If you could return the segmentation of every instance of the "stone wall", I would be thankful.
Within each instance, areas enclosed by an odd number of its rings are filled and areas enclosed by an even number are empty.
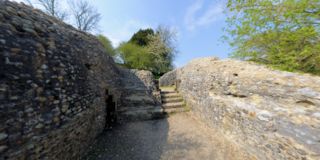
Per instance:
[[[1,0],[0,5],[0,128],[0,159],[77,159],[80,153],[85,153],[87,145],[104,129],[106,121],[107,98],[112,95],[114,103],[118,104],[120,96],[119,87],[121,83],[119,72],[112,59],[104,51],[103,47],[95,37],[79,31],[68,25],[38,10],[18,3]]]
[[[121,102],[119,110],[120,119],[126,120],[124,119],[128,119],[125,112],[132,111],[144,110],[145,109],[154,108],[160,105],[161,101],[160,91],[158,89],[155,83],[155,80],[153,74],[149,71],[144,70],[128,69],[121,68],[120,70],[121,76],[121,85],[122,87]],[[125,113],[123,114],[120,113]]]
[[[225,135],[225,138],[230,140],[241,147],[247,152],[262,160],[267,159],[320,159],[320,78],[313,76],[272,70],[265,67],[248,62],[244,62],[231,60],[218,60],[215,58],[201,58],[193,61],[183,67],[176,70],[176,78],[174,81],[178,83],[178,89],[194,113],[198,116],[211,127]]]
[[[174,71],[171,71],[167,73],[160,77],[159,82],[159,86],[170,86],[175,85],[176,74],[176,70],[172,70]]]

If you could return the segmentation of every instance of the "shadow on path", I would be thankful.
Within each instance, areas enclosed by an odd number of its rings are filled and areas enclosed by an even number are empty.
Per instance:
[[[117,126],[111,130],[107,131],[98,138],[96,144],[91,147],[92,151],[83,159],[90,160],[228,160],[247,160],[254,159],[232,144],[214,131],[209,129],[202,123],[195,119],[188,113],[171,114],[168,118],[157,120],[134,122],[123,124],[121,126]]]
[[[113,128],[105,132],[98,138],[96,144],[92,145],[92,150],[89,154],[85,159],[90,160],[130,160],[156,160],[161,159],[162,152],[167,140],[169,127],[167,119],[161,119],[159,120],[145,121],[128,123],[116,126]]]

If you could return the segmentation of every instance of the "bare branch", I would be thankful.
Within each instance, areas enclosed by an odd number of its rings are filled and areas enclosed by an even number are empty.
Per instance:
[[[76,2],[72,1],[69,1],[70,7],[71,5],[72,14],[75,20],[75,24],[78,29],[82,31],[88,32],[97,29],[99,21],[100,21],[101,17],[101,16],[93,6],[89,4],[89,2],[85,0],[80,0]]]
[[[52,16],[56,17],[61,20],[65,20],[67,16],[67,12],[63,11],[60,7],[59,1],[57,0],[37,0],[33,1],[29,0],[26,0],[27,3],[32,6],[34,5],[38,5],[41,6],[44,11],[48,14]]]

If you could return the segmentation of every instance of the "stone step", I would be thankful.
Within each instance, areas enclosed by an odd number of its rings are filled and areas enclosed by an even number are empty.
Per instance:
[[[123,101],[121,105],[125,106],[127,108],[141,108],[139,107],[144,108],[140,106],[153,106],[151,105],[155,106],[156,104],[156,102],[154,101],[134,101],[126,100],[124,103]]]
[[[165,108],[164,111],[166,114],[179,113],[184,112],[188,112],[188,110],[184,107],[182,108]]]
[[[175,93],[179,94],[175,91],[161,91],[161,94],[166,94]]]
[[[159,106],[157,107],[146,109],[142,109],[132,110],[121,112],[119,112],[118,121],[121,123],[129,122],[134,121],[138,121],[151,120],[165,118],[166,116],[166,112],[165,114],[164,109]]]
[[[172,98],[163,98],[162,101],[163,103],[167,103],[178,102],[183,102],[183,99],[180,97],[174,97]]]
[[[118,113],[120,113],[120,114],[124,112],[130,111],[143,110],[150,110],[161,107],[162,106],[156,106],[152,105],[148,106],[142,105],[131,105],[133,106],[129,106],[122,108],[118,109]]]
[[[136,108],[142,106],[156,105],[156,103],[154,102],[133,102],[129,101],[125,103],[123,103],[121,104],[126,106],[126,108]]]
[[[160,87],[160,90],[163,91],[176,91],[176,88],[174,87]]]
[[[127,97],[124,99],[130,103],[142,103],[151,104],[156,103],[153,101],[155,100],[150,97],[152,96],[144,95],[140,96],[142,95],[131,95]]]
[[[145,90],[127,90],[129,91],[125,91],[124,94],[125,95],[140,95],[141,96],[145,95],[149,95],[153,94],[149,91]]]
[[[161,97],[164,98],[175,98],[182,97],[177,93],[167,93],[165,94],[161,94]]]
[[[162,107],[165,108],[178,108],[181,107],[179,108],[185,107],[185,103],[183,102],[174,102],[172,103],[166,103],[162,104]]]

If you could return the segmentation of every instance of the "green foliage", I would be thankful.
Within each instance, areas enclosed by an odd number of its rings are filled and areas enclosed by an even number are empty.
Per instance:
[[[152,65],[152,55],[148,54],[146,48],[142,47],[132,43],[121,43],[118,49],[122,58],[124,62],[124,66],[131,68],[137,69],[150,70],[150,69]]]
[[[150,40],[149,41],[149,36],[155,35],[154,34],[154,33],[153,29],[141,29],[136,33],[135,33],[129,41],[131,43],[141,46],[146,46],[148,45]]]
[[[154,67],[153,65],[152,72],[156,75],[161,75],[173,69],[173,65],[172,63],[176,52],[175,45],[174,46],[175,42],[176,33],[169,29],[165,27],[161,26],[159,26],[156,31],[156,34],[152,36],[149,36],[150,41],[148,46],[147,47],[149,53],[153,55],[155,58],[153,61]]]
[[[320,74],[320,0],[245,0],[241,1],[237,0],[228,0],[228,8],[231,15],[228,20],[230,26],[228,30],[230,34],[230,44],[237,49],[230,55],[232,57],[255,61],[260,63],[267,64],[282,69],[290,71],[300,71],[318,74]]]
[[[171,61],[172,63],[172,58],[168,57],[170,53],[171,53],[169,48],[165,45],[161,39],[161,37],[157,34],[158,35],[150,36],[150,43],[146,48],[149,54],[150,54],[154,57],[153,62],[152,72],[157,75],[159,75],[163,73],[165,73],[171,70],[172,68]]]
[[[116,52],[112,45],[111,41],[106,37],[103,35],[98,35],[97,37],[100,42],[101,42],[105,49],[106,53],[107,53],[111,56],[115,56],[116,54]]]
[[[118,50],[120,55],[124,62],[124,65],[129,68],[142,69],[148,70],[152,71],[154,75],[158,76],[163,74],[173,69],[173,64],[172,64],[174,56],[176,52],[175,45],[175,32],[165,27],[158,27],[155,33],[152,29],[140,30],[136,33],[132,37],[129,42],[123,43],[119,46]]]

